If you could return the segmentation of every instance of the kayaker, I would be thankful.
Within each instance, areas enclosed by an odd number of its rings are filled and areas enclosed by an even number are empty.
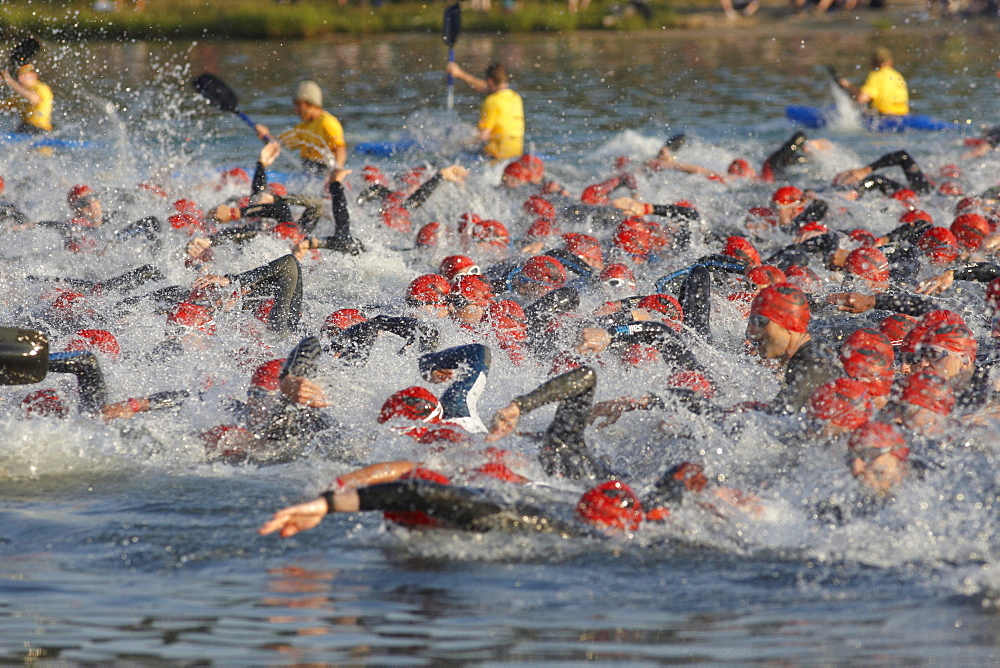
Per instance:
[[[330,113],[323,109],[323,97],[321,88],[316,82],[307,80],[299,83],[293,98],[293,107],[302,122],[278,136],[278,140],[288,147],[298,149],[306,169],[319,175],[326,175],[330,168],[329,159],[332,155],[336,167],[343,168],[347,158],[347,151],[343,128],[339,120]],[[254,127],[262,141],[271,135],[269,129],[260,123]]]
[[[478,123],[478,139],[485,144],[481,149],[483,154],[493,160],[504,160],[518,157],[523,153],[524,121],[523,103],[520,95],[510,88],[508,74],[502,63],[492,63],[486,69],[484,80],[467,73],[454,62],[449,62],[445,71],[463,81],[475,91],[488,94],[483,102]]]
[[[859,90],[846,78],[837,79],[840,87],[849,92],[859,104],[871,104],[872,109],[882,115],[900,116],[909,114],[909,101],[907,84],[902,75],[893,68],[894,62],[890,51],[884,47],[878,47],[873,54],[872,61],[873,70],[869,74]]]
[[[17,94],[9,97],[0,104],[0,108],[17,111],[20,115],[21,123],[16,132],[30,134],[39,134],[53,130],[51,122],[53,95],[51,88],[40,80],[36,70],[30,62],[17,68],[16,77],[6,70],[2,72],[3,81]]]

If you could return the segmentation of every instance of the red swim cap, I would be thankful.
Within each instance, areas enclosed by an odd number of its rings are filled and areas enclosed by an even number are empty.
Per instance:
[[[933,220],[929,213],[920,209],[912,209],[904,211],[900,216],[898,221],[902,224],[913,224],[921,221],[933,224]]]
[[[920,342],[921,346],[940,348],[963,355],[974,357],[978,349],[978,343],[970,329],[965,324],[942,323],[933,326],[925,332]]]
[[[195,329],[209,335],[214,335],[216,331],[216,326],[210,310],[204,306],[188,301],[180,302],[168,315],[167,322],[173,324]]]
[[[898,346],[902,344],[906,336],[914,327],[917,323],[918,319],[912,316],[900,313],[896,313],[885,317],[879,323],[878,327],[881,332],[887,336],[893,346]]]
[[[949,415],[953,409],[955,404],[954,393],[946,381],[935,373],[923,371],[911,375],[904,379],[901,384],[900,401],[924,408],[940,415]]]
[[[439,267],[439,273],[449,281],[463,274],[479,274],[480,270],[477,264],[470,258],[464,255],[451,255],[442,260]]]
[[[476,306],[485,307],[493,300],[494,296],[492,286],[482,276],[476,275],[460,275],[455,281],[452,288],[451,297],[459,296],[468,302]]]
[[[990,236],[990,226],[985,217],[977,213],[963,213],[956,217],[949,228],[962,246],[974,250],[981,247],[986,238]]]
[[[961,196],[965,195],[963,187],[958,183],[953,181],[946,181],[941,184],[938,189],[939,194],[950,196]]]
[[[77,331],[65,347],[65,351],[69,352],[84,351],[99,352],[111,356],[116,362],[121,353],[120,346],[113,334],[103,329],[82,329]]]
[[[323,333],[334,334],[339,330],[344,330],[355,325],[367,321],[366,317],[357,309],[349,308],[345,308],[332,312],[326,319],[322,329]]]
[[[80,184],[73,187],[69,192],[67,196],[67,201],[71,208],[78,208],[84,206],[88,200],[95,197],[96,195],[92,188],[88,185]]]
[[[793,285],[806,293],[813,293],[817,291],[821,288],[822,283],[818,275],[810,267],[802,267],[798,265],[790,265],[784,272],[788,283]]]
[[[447,296],[451,291],[451,287],[444,277],[437,274],[427,274],[418,277],[411,282],[406,290],[406,303],[411,306],[419,306],[425,304],[443,305]]]
[[[478,243],[484,243],[490,246],[500,248],[506,248],[509,244],[509,233],[505,225],[499,221],[495,220],[481,220],[466,226],[464,233]]]
[[[1000,310],[1000,277],[990,282],[987,286],[985,292],[985,303],[994,311]]]
[[[841,377],[820,386],[811,394],[808,410],[809,415],[849,429],[855,429],[868,421],[873,411],[870,395],[864,383],[853,379]]]
[[[756,296],[751,305],[751,315],[758,314],[763,316],[790,331],[801,333],[806,333],[811,315],[808,300],[800,289],[788,283],[784,283],[767,287]]]
[[[776,190],[771,197],[772,202],[780,206],[788,206],[800,204],[803,199],[803,194],[801,190],[793,186],[785,186]]]
[[[62,419],[67,417],[69,413],[68,409],[62,400],[54,391],[45,389],[41,390],[37,390],[24,397],[20,403],[21,407],[27,416],[32,417],[54,417]]]
[[[917,243],[918,248],[926,255],[932,263],[941,265],[948,264],[956,260],[959,254],[958,240],[948,228],[940,227],[932,227],[922,234]]]
[[[438,423],[443,409],[438,399],[425,388],[418,386],[411,386],[395,393],[386,400],[381,409],[377,420],[380,424],[396,418],[433,423]]]
[[[737,236],[729,236],[722,254],[732,257],[752,267],[755,267],[761,264],[761,259],[758,251],[745,237]]]
[[[564,241],[564,250],[582,259],[590,265],[596,265],[603,262],[603,252],[599,241],[593,236],[577,233],[568,233],[561,236]]]
[[[521,275],[533,281],[555,288],[559,288],[565,285],[567,278],[566,270],[558,260],[549,256],[542,255],[531,258],[522,266]]]
[[[549,201],[538,195],[530,195],[521,206],[526,213],[533,215],[554,220],[557,215],[556,207]]]
[[[871,396],[876,397],[886,396],[890,393],[895,376],[893,368],[893,352],[890,346],[888,356],[883,349],[874,347],[863,347],[852,350],[849,355],[840,357],[845,370],[849,377],[863,383]]]
[[[619,263],[614,263],[606,266],[599,276],[599,281],[613,288],[626,288],[631,291],[636,289],[636,280],[634,274],[630,268],[623,264]]]
[[[746,276],[749,281],[759,288],[762,288],[787,282],[787,277],[779,268],[772,265],[762,265],[749,268],[746,272]]]
[[[258,366],[251,375],[250,383],[252,387],[260,388],[268,392],[273,392],[279,390],[280,374],[286,361],[285,357],[278,359],[273,359]]]
[[[639,227],[630,224],[622,223],[617,229],[613,237],[613,241],[616,247],[620,249],[634,258],[646,258],[651,253],[653,246],[652,238],[648,230],[644,227]]]
[[[676,331],[680,331],[684,316],[682,307],[677,299],[671,295],[663,293],[643,296],[636,305],[636,308],[648,311],[662,314],[664,323]]]
[[[630,531],[638,529],[644,516],[641,504],[630,487],[619,481],[608,481],[590,489],[582,495],[576,507],[576,514],[588,522],[603,527],[610,527]]]
[[[561,229],[556,221],[548,218],[538,218],[529,226],[525,233],[526,238],[535,240],[542,239],[549,237],[559,236],[561,233]]]
[[[741,176],[746,176],[752,173],[752,168],[750,164],[746,159],[740,158],[736,158],[731,162],[727,168],[727,173],[732,175]]]
[[[860,328],[851,333],[844,341],[840,350],[840,356],[842,360],[846,357],[850,356],[856,351],[863,348],[873,348],[880,351],[885,355],[890,357],[890,366],[894,352],[891,341],[887,335],[878,329],[870,328]]]
[[[863,247],[851,251],[845,261],[845,268],[852,274],[864,280],[870,284],[884,284],[889,280],[890,274],[888,260],[882,251],[873,247]]]
[[[917,193],[911,189],[907,188],[901,188],[890,195],[890,198],[907,204],[916,200],[917,198]]]
[[[429,222],[418,231],[415,242],[418,247],[427,247],[436,245],[439,241],[443,231],[442,225],[438,222]]]
[[[909,453],[909,449],[901,432],[893,425],[881,422],[868,422],[855,430],[851,435],[848,441],[848,447],[850,452],[863,459],[869,461],[884,454],[891,454],[901,461],[907,461]]]
[[[501,300],[491,303],[487,308],[485,318],[502,344],[525,340],[527,336],[526,314],[520,304],[511,300]]]
[[[405,233],[409,233],[412,228],[412,224],[409,211],[401,206],[390,206],[382,210],[381,215],[382,221],[385,226],[395,231]]]

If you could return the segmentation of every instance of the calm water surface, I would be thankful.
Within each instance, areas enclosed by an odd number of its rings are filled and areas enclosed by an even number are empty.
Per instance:
[[[758,524],[722,524],[694,516],[680,529],[628,542],[437,533],[410,536],[387,530],[376,517],[331,517],[319,529],[289,540],[256,536],[255,529],[275,508],[313,495],[351,464],[325,457],[264,469],[203,464],[193,431],[212,425],[214,416],[157,416],[123,431],[79,419],[56,425],[18,420],[13,405],[24,394],[15,388],[3,390],[0,454],[0,662],[246,664],[343,663],[397,664],[558,662],[645,663],[997,663],[1000,626],[994,609],[996,556],[994,459],[989,449],[962,463],[945,491],[920,486],[888,518],[837,529],[807,522],[805,507],[823,465],[789,484],[771,478],[786,511]],[[227,164],[251,165],[256,139],[233,117],[210,112],[185,85],[205,68],[219,73],[239,92],[244,112],[278,129],[293,121],[286,101],[296,81],[309,75],[320,81],[351,142],[447,135],[474,121],[478,100],[459,87],[455,115],[447,115],[441,70],[446,52],[437,37],[398,36],[302,44],[220,42],[50,46],[47,67],[62,102],[64,132],[100,140],[104,148],[50,158],[9,151],[0,165],[40,216],[58,217],[65,181],[89,179],[114,187],[154,173],[193,174]],[[782,29],[773,33],[461,37],[458,58],[474,70],[492,58],[506,61],[525,100],[530,141],[566,183],[606,170],[615,155],[649,156],[671,133],[688,132],[691,160],[722,166],[734,155],[761,156],[793,130],[782,117],[785,104],[825,104],[831,97],[822,66],[832,64],[858,81],[875,39],[866,31]],[[915,111],[969,123],[968,135],[984,123],[999,123],[996,32],[974,26],[910,25],[883,35],[912,84]],[[961,135],[882,137],[835,131],[838,157],[867,161],[891,147],[906,146],[939,164],[957,151]],[[362,424],[395,384],[393,367],[375,365],[355,376],[328,379],[354,425]],[[113,397],[189,385],[217,360],[193,358],[167,378],[154,377],[136,361],[108,373]],[[398,288],[411,275],[361,264],[315,283],[345,302]],[[660,438],[652,421],[637,435],[625,428],[594,434],[596,447],[638,467],[655,459]],[[499,396],[483,398],[484,416],[538,379],[522,371],[501,368],[490,378]],[[658,185],[650,198],[692,195],[723,212],[727,197],[700,180]],[[123,345],[145,350],[160,334],[152,318],[122,335]],[[751,429],[733,448],[750,476],[759,438]],[[365,442],[356,462],[392,457],[391,445]],[[43,258],[40,273],[81,273]],[[748,396],[760,391],[749,376],[732,380]],[[973,178],[985,181],[999,176],[995,161]],[[731,446],[711,432],[699,447]],[[23,315],[5,304],[5,323]],[[4,237],[5,255],[23,253]]]

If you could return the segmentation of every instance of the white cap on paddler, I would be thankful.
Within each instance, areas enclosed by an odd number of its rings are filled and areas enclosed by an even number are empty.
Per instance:
[[[321,89],[317,83],[311,80],[307,80],[299,83],[295,93],[294,100],[310,104],[318,107],[322,107],[322,93]]]

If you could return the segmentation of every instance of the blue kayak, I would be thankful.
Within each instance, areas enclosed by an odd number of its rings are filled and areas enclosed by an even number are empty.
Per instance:
[[[44,135],[40,135],[14,132],[15,133],[0,133],[0,144],[9,144],[27,142],[33,147],[68,148],[94,148],[100,146],[101,142],[86,140],[74,140]]]
[[[417,141],[410,139],[393,142],[362,142],[355,145],[355,153],[377,157],[388,158],[410,151],[418,145]]]
[[[870,132],[881,133],[896,133],[912,131],[942,131],[959,129],[959,124],[920,114],[911,114],[903,116],[860,116],[859,121],[862,127]],[[795,124],[815,129],[835,125],[840,116],[835,106],[819,107],[792,105],[786,107],[786,117]]]

